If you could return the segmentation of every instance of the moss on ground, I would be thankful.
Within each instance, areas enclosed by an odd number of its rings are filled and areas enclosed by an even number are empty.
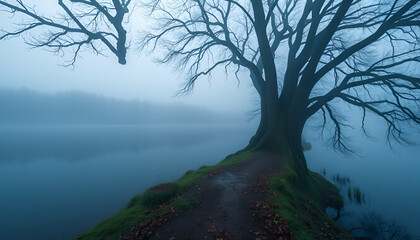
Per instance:
[[[270,186],[270,190],[276,193],[269,197],[274,206],[273,211],[289,223],[292,232],[293,232],[295,239],[303,240],[320,239],[354,239],[351,235],[328,216],[325,211],[326,207],[331,207],[337,209],[343,207],[343,200],[337,187],[318,174],[310,171],[307,181],[300,181],[296,172],[292,167],[291,159],[286,156],[283,157],[288,159],[286,165],[287,171],[277,175],[271,178]]]
[[[325,214],[325,207],[332,207],[337,209],[343,207],[343,201],[336,186],[332,184],[319,174],[310,172],[307,181],[301,181],[293,167],[291,159],[287,156],[280,156],[287,159],[286,164],[287,171],[272,177],[270,181],[270,190],[277,193],[269,196],[269,200],[273,202],[274,207],[273,211],[286,221],[288,222],[295,238],[299,240],[320,239],[331,239],[333,234],[338,239],[353,239],[350,234]],[[176,215],[187,210],[197,202],[193,199],[186,199],[176,194],[183,191],[190,186],[201,181],[207,176],[221,167],[245,161],[251,158],[254,153],[249,151],[234,155],[229,156],[218,164],[213,166],[204,166],[194,171],[190,170],[185,173],[182,177],[170,184],[174,188],[162,188],[158,185],[147,190],[144,194],[133,197],[124,209],[110,217],[102,221],[89,231],[78,236],[76,239],[83,240],[89,240],[98,239],[109,240],[120,239],[121,236],[128,234],[133,227],[138,224],[152,219],[159,215],[165,214],[175,210]],[[157,197],[151,197],[154,190],[161,189],[172,190],[168,192],[164,191]],[[152,212],[153,206],[163,204],[164,206],[160,208],[155,208]],[[149,205],[147,198],[153,199]]]
[[[175,196],[179,191],[179,187],[177,184],[173,183],[164,183],[153,187],[149,189],[142,195],[141,200],[141,204],[148,208],[152,208],[156,206],[164,203],[167,202]]]
[[[177,213],[187,210],[190,206],[195,204],[194,199],[186,199],[182,197],[173,198],[177,193],[181,192],[191,185],[201,181],[207,175],[221,167],[237,163],[248,160],[254,154],[251,152],[244,152],[237,155],[230,155],[218,164],[213,166],[203,166],[194,171],[190,170],[179,179],[171,183],[165,183],[175,187],[164,189],[169,191],[153,191],[159,188],[162,184],[149,188],[144,194],[135,196],[131,199],[125,208],[112,216],[102,221],[88,231],[77,236],[76,239],[81,240],[115,240],[128,233],[136,225],[140,223],[154,218],[159,215],[167,213],[173,210]],[[157,209],[151,213],[149,213],[154,206],[166,203],[164,207]]]

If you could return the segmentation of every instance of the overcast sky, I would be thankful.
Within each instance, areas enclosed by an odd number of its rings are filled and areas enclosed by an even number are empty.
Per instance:
[[[233,111],[239,114],[245,114],[252,110],[258,108],[257,98],[246,72],[241,73],[243,79],[239,85],[234,75],[226,77],[222,69],[219,74],[214,74],[210,81],[205,77],[199,80],[193,92],[186,96],[174,96],[187,78],[178,71],[174,71],[175,66],[158,64],[153,62],[153,56],[145,56],[135,51],[135,44],[133,43],[128,55],[128,63],[124,66],[118,64],[116,57],[108,53],[109,57],[97,56],[87,52],[82,53],[76,64],[75,68],[59,66],[71,57],[70,53],[63,58],[43,49],[31,49],[23,43],[22,38],[14,38],[4,41],[0,41],[0,51],[1,55],[0,62],[0,88],[26,88],[44,92],[56,92],[74,90],[83,91],[117,98],[130,99],[136,98],[144,101],[163,102],[179,102],[207,107],[211,109],[223,111]],[[55,0],[47,3],[43,1],[41,5],[37,4],[37,10],[48,15],[58,10]],[[17,17],[8,18],[6,13],[0,11],[0,27],[10,27],[11,22],[19,22]],[[133,40],[138,36],[133,30],[129,33]],[[138,23],[140,18],[134,18],[132,22]],[[135,29],[145,26],[131,26]],[[139,15],[140,11],[133,13]]]

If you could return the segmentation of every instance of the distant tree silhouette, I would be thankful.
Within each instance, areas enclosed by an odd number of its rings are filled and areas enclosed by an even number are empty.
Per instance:
[[[300,173],[305,176],[307,168],[301,141],[304,125],[311,116],[318,115],[323,119],[323,129],[331,124],[335,130],[332,138],[334,147],[344,151],[350,150],[344,141],[344,133],[348,126],[340,117],[336,104],[345,103],[362,110],[363,116],[361,120],[363,129],[367,112],[377,116],[388,124],[388,140],[394,139],[400,141],[404,123],[420,124],[420,42],[419,38],[420,12],[420,2],[416,0],[316,0],[151,0],[146,0],[142,6],[149,11],[155,25],[151,30],[141,35],[141,49],[152,52],[157,49],[163,54],[160,59],[162,63],[177,62],[182,70],[188,72],[188,81],[182,91],[186,92],[192,89],[197,79],[210,74],[219,67],[236,74],[242,69],[249,71],[251,81],[260,97],[260,126],[246,149],[271,149],[291,154]],[[17,35],[43,24],[57,31],[47,32],[44,39],[29,43],[35,46],[48,46],[60,50],[64,47],[77,46],[75,56],[82,45],[91,43],[95,39],[102,41],[119,59],[120,63],[125,63],[125,33],[122,29],[122,20],[126,12],[129,1],[98,2],[93,0],[69,1],[74,4],[90,7],[75,15],[61,0],[59,4],[65,11],[64,20],[59,22],[40,16],[20,2],[15,6],[1,0],[0,4],[13,12],[23,13],[33,20],[15,31],[4,33],[1,38]],[[71,34],[81,34],[86,39],[74,41]],[[112,27],[116,33],[98,30],[103,26]],[[113,39],[117,46],[112,45],[108,39]],[[90,19],[83,24],[81,19]],[[116,15],[111,17],[110,11]]]
[[[80,51],[85,47],[90,48],[95,54],[101,54],[102,50],[104,46],[118,57],[118,61],[121,65],[126,63],[127,39],[127,33],[123,25],[125,17],[128,13],[131,0],[114,0],[110,1],[100,0],[58,0],[58,4],[63,11],[57,16],[52,18],[43,16],[36,11],[34,7],[30,7],[21,0],[14,1],[0,1],[0,7],[13,14],[24,15],[28,20],[24,23],[18,24],[17,28],[10,31],[4,29],[0,29],[0,40],[11,37],[20,35],[26,32],[35,31],[42,28],[45,32],[34,37],[25,38],[26,43],[33,47],[47,47],[56,52],[60,52],[65,49],[71,49],[73,56],[69,64],[70,66],[74,64]],[[100,46],[98,42],[102,43]],[[69,6],[66,2],[70,3]]]

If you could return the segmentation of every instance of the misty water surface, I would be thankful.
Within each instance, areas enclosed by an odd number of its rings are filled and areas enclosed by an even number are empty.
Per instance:
[[[305,154],[308,161],[308,167],[320,174],[325,169],[327,178],[332,182],[331,175],[336,174],[350,177],[350,186],[355,187],[359,187],[365,195],[366,203],[361,205],[350,202],[346,196],[348,186],[340,187],[345,203],[343,214],[339,222],[348,228],[354,227],[358,222],[358,218],[364,213],[369,213],[373,212],[379,214],[389,223],[393,221],[398,225],[405,227],[410,234],[414,235],[415,239],[420,239],[420,147],[417,145],[411,146],[394,144],[392,150],[389,146],[383,139],[368,140],[360,135],[353,139],[352,144],[357,152],[357,154],[346,156],[332,150],[331,146],[321,141],[315,136],[308,138],[312,144],[312,149]],[[420,138],[415,137],[416,142],[419,142]]]
[[[155,184],[176,179],[190,169],[195,169],[203,165],[215,164],[231,153],[245,146],[256,126],[208,125],[104,125],[102,126],[1,126],[0,134],[0,239],[46,239],[70,239],[79,233],[87,230],[103,219],[122,209],[132,196],[140,193]],[[324,167],[329,175],[336,173],[351,177],[351,184],[360,188],[366,195],[367,205],[357,206],[346,203],[345,212],[358,214],[373,211],[382,215],[388,220],[396,220],[398,224],[405,226],[413,234],[420,235],[418,224],[420,220],[420,190],[419,185],[420,153],[418,147],[398,147],[393,153],[384,142],[363,140],[359,138],[355,145],[361,155],[348,158],[336,153],[326,146],[314,135],[307,138],[312,144],[312,149],[306,153],[309,167],[319,173]]]
[[[133,196],[160,182],[171,181],[181,176],[189,169],[195,169],[203,165],[215,164],[220,161],[227,155],[245,146],[252,133],[252,128],[235,126],[167,125],[122,126],[1,126],[0,134],[0,239],[5,240],[34,239],[70,239],[79,233],[88,230],[101,220],[123,208]]]

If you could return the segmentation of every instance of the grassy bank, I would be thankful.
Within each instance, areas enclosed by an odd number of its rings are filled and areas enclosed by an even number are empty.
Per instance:
[[[191,185],[200,181],[206,176],[219,168],[247,160],[252,156],[252,152],[244,152],[244,153],[229,156],[218,164],[213,166],[203,166],[194,171],[191,170],[186,172],[182,177],[175,181],[167,184],[174,186],[176,192],[173,192],[167,196],[161,196],[161,194],[165,194],[166,191],[153,191],[154,186],[141,195],[138,195],[132,198],[125,208],[112,216],[102,221],[86,233],[81,234],[75,238],[81,240],[116,240],[128,233],[137,224],[155,218],[156,216],[165,214],[173,211],[177,214],[183,211],[189,206],[194,203],[194,199],[185,199],[181,197],[177,197],[170,201],[163,207],[151,212],[151,209],[157,205],[165,202],[170,199],[179,192],[183,191]]]
[[[270,183],[270,190],[274,193],[268,199],[273,203],[273,212],[281,217],[289,224],[295,238],[300,240],[323,239],[354,239],[345,229],[340,226],[326,214],[325,209],[328,207],[338,209],[343,207],[343,200],[337,187],[319,174],[314,172],[309,172],[308,180],[304,182],[300,181],[299,177],[291,166],[291,159],[288,159],[286,165],[287,171],[271,178]],[[286,155],[282,157],[288,158]]]
[[[318,174],[311,172],[307,182],[301,182],[291,166],[291,162],[289,158],[286,162],[286,171],[271,177],[267,186],[272,194],[267,195],[273,213],[286,221],[289,225],[295,239],[330,239],[329,235],[337,236],[341,239],[351,239],[350,235],[325,214],[325,207],[341,208],[343,201],[336,187]],[[245,152],[229,156],[218,164],[213,166],[204,166],[194,171],[189,171],[183,176],[174,182],[157,185],[149,189],[141,195],[133,197],[124,209],[99,223],[89,231],[80,235],[76,239],[84,240],[91,239],[103,239],[107,240],[118,239],[122,236],[129,234],[133,227],[144,222],[169,214],[176,215],[185,211],[195,204],[194,199],[189,199],[179,194],[187,189],[192,185],[199,182],[219,169],[230,165],[248,160],[255,154],[251,152]],[[288,156],[280,156],[284,159]]]

